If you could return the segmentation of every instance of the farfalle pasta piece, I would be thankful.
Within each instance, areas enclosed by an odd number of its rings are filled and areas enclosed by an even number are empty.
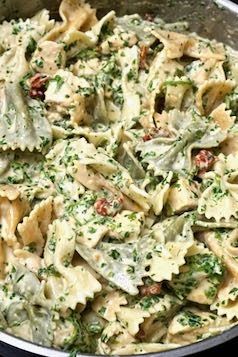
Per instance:
[[[62,220],[55,220],[49,229],[47,242],[45,247],[44,258],[46,268],[52,264],[61,276],[53,276],[48,278],[46,284],[47,297],[62,311],[67,311],[67,309],[74,309],[78,303],[82,304],[86,304],[86,300],[93,297],[95,293],[101,291],[101,284],[95,279],[93,275],[82,266],[72,266],[71,263],[75,249],[75,245],[76,235],[75,235],[73,222]]]
[[[25,267],[30,271],[37,275],[39,270],[40,269],[41,269],[42,262],[42,258],[40,257],[34,252],[31,252],[25,249],[15,249],[13,253],[17,260],[21,265]],[[28,249],[32,250],[30,248],[34,251],[34,247],[31,247]]]
[[[156,215],[158,215],[161,213],[168,198],[170,190],[169,191],[170,187],[171,181],[173,177],[173,172],[169,172],[167,176],[159,183],[152,189],[147,188],[147,184],[149,187],[151,179],[149,178],[145,178],[143,185],[147,190],[149,194],[149,200],[152,206],[153,210]]]
[[[45,33],[51,30],[55,24],[55,20],[54,19],[50,19],[50,14],[49,10],[45,9],[42,9],[42,10],[36,13],[31,19],[32,21],[36,21],[40,26],[44,26],[44,29]]]
[[[106,320],[110,322],[118,320],[117,319],[117,313],[121,310],[121,306],[128,304],[126,298],[121,292],[117,291],[112,291],[107,293],[103,293],[97,297],[96,298],[93,302],[92,305],[92,309]]]
[[[198,334],[199,336],[199,340],[222,333],[222,332],[231,327],[230,321],[228,319],[219,317],[216,315],[209,312],[203,311],[196,308],[186,308],[177,314],[173,319],[168,328],[168,332],[167,336],[165,340],[166,343],[179,343],[182,345],[197,342],[198,340]]]
[[[108,324],[104,330],[103,329],[102,335],[98,342],[98,347],[97,351],[101,354],[119,355],[126,355],[130,353],[143,354],[147,352],[162,351],[166,350],[170,348],[174,348],[179,347],[179,345],[173,344],[151,343],[141,343],[136,340],[119,322],[113,322]]]
[[[225,96],[231,92],[234,87],[234,81],[230,80],[221,81],[221,80],[212,79],[205,82],[201,85],[196,93],[196,106],[198,109],[201,115],[208,115],[221,104],[224,100]]]
[[[102,334],[98,341],[97,353],[102,354],[112,354],[112,351],[120,345],[128,345],[129,343],[133,343],[136,341],[134,337],[128,333],[128,332],[118,321],[114,321],[110,323],[109,323],[102,332]]]
[[[30,151],[36,150],[41,151],[48,147],[52,139],[52,135],[50,126],[46,118],[46,114],[44,106],[39,101],[32,99],[25,100],[18,84],[14,83],[6,83],[5,85],[1,85],[0,92],[1,111],[0,112],[1,121],[0,130],[0,137],[1,147],[4,151],[9,149],[14,150],[19,149],[23,151],[27,149]]]
[[[215,255],[221,259],[226,268],[234,277],[238,278],[238,262],[237,264],[238,249],[236,245],[238,233],[238,229],[233,230],[225,230],[224,232],[217,230],[219,231],[204,232],[202,236],[203,240],[209,248]]]
[[[85,246],[77,244],[76,248],[78,253],[88,262],[90,266],[106,279],[110,281],[124,291],[132,295],[136,295],[138,291],[137,285],[138,286],[143,284],[142,277],[146,275],[145,271],[143,266],[137,266],[137,262],[135,258],[133,260],[133,254],[137,255],[138,253],[135,246],[136,244],[127,243],[125,244],[118,244],[102,243],[98,248],[90,249]]]
[[[210,115],[218,126],[220,126],[222,130],[230,130],[233,125],[235,121],[235,117],[231,116],[231,112],[230,110],[226,110],[226,106],[225,103],[222,103],[212,111]],[[220,145],[224,145],[223,143]]]
[[[169,170],[184,175],[192,170],[193,166],[191,155],[192,150],[198,148],[206,148],[215,147],[226,138],[226,131],[222,131],[221,128],[209,119],[204,118],[193,112],[179,112],[176,110],[171,110],[168,115],[168,128],[171,133],[173,133],[173,136],[168,138],[160,137],[155,138],[148,141],[139,143],[135,148],[139,152],[142,159],[142,163],[148,164],[148,168],[154,171],[155,175],[165,175]]]
[[[107,53],[111,50],[118,50],[124,48],[126,43],[126,46],[131,47],[136,44],[141,40],[144,42],[146,35],[148,35],[147,42],[153,42],[153,36],[149,32],[145,33],[143,27],[143,22],[140,16],[136,14],[134,15],[128,15],[119,18],[114,15],[113,24],[114,26],[112,34],[111,34],[105,38],[101,45],[103,53]],[[138,31],[137,33],[136,28]],[[143,41],[142,39],[143,36]]]
[[[143,212],[135,212],[127,210],[123,210],[117,214],[109,224],[109,236],[110,236],[121,241],[123,240],[126,242],[132,242],[137,240],[141,233],[143,229],[143,227],[145,223],[145,216]]]
[[[44,199],[54,194],[55,192],[55,188],[53,183],[46,174],[43,168],[43,158],[41,154],[25,152],[23,153],[18,151],[9,153],[9,152],[1,154],[1,164],[3,172],[1,172],[0,179],[0,186],[5,187],[2,191],[2,196],[5,189],[6,192],[6,187],[10,186],[12,192],[19,192],[19,196],[30,203],[35,199]]]
[[[77,135],[80,135],[85,137],[88,141],[88,142],[93,144],[96,148],[102,145],[102,144],[105,140],[108,144],[105,148],[106,152],[113,157],[115,151],[115,147],[117,148],[118,143],[115,143],[115,139],[116,137],[116,142],[120,143],[122,133],[122,129],[120,124],[116,124],[111,127],[112,128],[105,130],[107,131],[94,131],[89,127],[81,127],[77,128]]]
[[[218,258],[206,248],[201,245],[194,244],[188,251],[187,255],[185,258],[186,262],[180,269],[180,273],[176,276],[174,278],[170,284],[176,295],[182,299],[185,298],[190,301],[200,304],[205,304],[209,305],[213,303],[216,297],[220,284],[224,277],[224,268],[220,259]]]
[[[238,187],[236,183],[237,172],[238,168],[236,155],[231,154],[226,157],[222,154],[220,154],[217,161],[214,166],[214,171],[209,172],[204,175],[204,181],[203,181],[205,188],[199,200],[198,209],[198,213],[204,214],[207,219],[213,218],[217,223],[222,221],[229,222],[232,218],[232,217],[236,219],[238,216]]]
[[[78,181],[90,189],[97,190],[103,186],[114,194],[120,196],[122,192],[125,196],[124,198],[125,204],[134,201],[139,206],[138,210],[149,211],[148,195],[145,191],[136,186],[128,171],[115,160],[108,156],[108,154],[102,149],[96,149],[94,145],[87,143],[85,139],[83,138],[77,140],[74,139],[69,141],[63,140],[58,142],[47,155],[49,163],[54,161],[56,157],[58,162],[65,165],[69,174]],[[95,174],[95,170],[103,176],[102,178],[98,175]],[[88,169],[93,169],[94,171],[88,171]]]
[[[165,51],[168,58],[171,59],[181,58],[183,56],[186,45],[189,39],[189,37],[183,34],[175,32],[160,30],[156,30],[158,31],[152,31],[152,34],[162,42],[165,48]]]
[[[129,172],[132,178],[145,178],[145,172],[142,166],[139,161],[136,157],[134,151],[134,145],[133,141],[134,137],[133,137],[131,142],[127,142],[123,143],[122,147],[119,148],[119,154],[118,160],[121,165],[128,169]],[[128,135],[130,139],[132,133],[128,132],[126,133],[123,134],[127,135],[127,133],[129,134]]]
[[[140,328],[140,324],[142,324],[146,318],[150,316],[149,312],[136,307],[132,308],[128,307],[121,307],[119,311],[117,313],[117,318],[124,327],[126,328],[130,335],[134,336],[138,333]]]
[[[55,21],[49,19],[49,12],[46,10],[42,10],[35,16],[30,19],[22,20],[24,19],[13,20],[10,22],[4,21],[0,26],[1,30],[0,41],[1,47],[5,50],[10,48],[21,47],[26,51],[31,53],[35,46],[37,41],[39,41],[45,33],[51,29],[54,25]],[[0,71],[5,69],[1,67]]]
[[[182,301],[178,299],[171,295],[167,294],[163,296],[161,295],[146,297],[142,298],[135,306],[140,306],[140,308],[144,309],[150,313],[150,317],[146,318],[144,322],[140,326],[140,330],[142,333],[142,340],[148,342],[152,343],[160,341],[167,331],[164,321],[170,321],[175,314],[181,306]]]
[[[77,230],[78,235],[77,240],[78,243],[83,244],[88,247],[91,248],[96,246],[103,238],[109,231],[109,224],[104,224],[107,223],[102,220],[101,224],[97,216],[96,219],[85,223],[84,226]]]
[[[95,247],[103,238],[109,236],[115,240],[128,242],[137,240],[143,228],[145,217],[143,212],[136,212],[128,210],[122,210],[119,200],[110,201],[110,196],[106,195],[104,191],[103,190],[95,192],[88,191],[78,199],[77,197],[77,202],[73,202],[63,197],[59,198],[55,202],[55,210],[57,218],[65,216],[73,218],[77,224],[75,228],[77,235],[77,242],[91,248]]]
[[[233,229],[238,227],[238,223],[237,220],[233,219],[228,222],[223,221],[215,222],[210,220],[204,219],[205,218],[200,216],[195,222],[195,225],[199,227],[211,229],[222,228],[229,229]]]
[[[208,60],[212,59],[219,60],[225,60],[226,53],[225,52],[225,48],[223,44],[215,41],[216,40],[210,41],[209,40],[199,37],[195,37],[189,36],[189,38],[187,42],[184,50],[184,54],[193,58],[203,59],[208,59]]]
[[[49,347],[52,345],[53,337],[53,327],[51,315],[48,309],[41,307],[32,305],[25,302],[19,301],[15,301],[9,306],[8,323],[9,324],[8,331],[12,334],[20,338],[25,339],[33,343],[43,345]]]
[[[74,339],[77,334],[77,327],[75,322],[75,318],[72,316],[71,318],[61,319],[53,322],[56,324],[56,325],[54,329],[54,335],[53,346],[59,346],[60,348],[64,348],[65,343],[69,343]]]
[[[238,52],[230,47],[228,45],[226,48],[226,53],[228,58],[228,62],[230,70],[229,77],[235,80],[237,86],[238,84]]]
[[[144,267],[137,263],[136,255],[138,254],[135,244],[126,243],[122,244],[101,243],[98,248],[91,249],[85,246],[77,244],[76,249],[80,256],[81,256],[87,261],[89,265],[107,280],[118,286],[122,290],[132,295],[138,294],[138,286],[143,285],[142,277],[146,275]]]
[[[77,235],[77,242],[84,245],[88,246],[90,248],[95,247],[108,232],[113,224],[113,218],[109,216],[108,217],[104,217],[98,214],[94,207],[97,197],[93,192],[87,191],[79,200],[78,198],[76,203],[66,199],[63,199],[63,207],[61,207],[62,212],[57,217],[70,217],[76,224],[75,228],[75,232]]]
[[[238,282],[237,277],[233,277],[230,273],[228,273],[225,278],[218,292],[217,297],[213,304],[212,304],[210,308],[215,311],[220,316],[226,316],[228,320],[232,321],[231,320],[238,317],[238,290],[237,285],[238,287]]]
[[[77,28],[77,29],[81,28],[85,30],[86,30],[98,21],[97,20],[95,14],[96,13],[95,9],[92,9],[89,4],[85,3],[84,0],[80,1],[70,0],[65,0],[61,3],[59,11],[64,24],[65,23],[66,23],[67,29]]]
[[[44,294],[44,284],[39,281],[36,276],[27,269],[18,263],[13,263],[11,271],[7,278],[6,283],[9,288],[5,291],[4,298],[2,300],[3,306],[7,309],[6,318],[9,330],[9,332],[19,337],[27,339],[32,342],[50,346],[53,338],[52,314],[49,310],[49,306]]]
[[[153,316],[155,319],[158,318],[158,320],[170,315],[171,314],[182,304],[181,300],[172,295],[166,294],[165,295],[159,294],[160,295],[149,296],[143,297],[139,299],[140,300],[136,302],[135,306],[137,309],[141,309],[145,311],[149,312],[150,316]]]
[[[180,216],[169,218],[161,223],[156,224],[151,228],[157,242],[153,248],[152,245],[152,241],[147,243],[149,249],[147,254],[151,254],[151,258],[147,260],[147,264],[150,268],[148,274],[152,279],[158,282],[165,280],[171,280],[173,274],[179,274],[179,267],[185,263],[185,256],[188,250],[193,244],[193,233],[191,229],[191,223],[189,215],[185,214]]]
[[[27,300],[31,302],[31,304],[40,306],[45,307],[49,306],[48,302],[44,294],[44,282],[40,282],[36,275],[30,271],[25,267],[18,262],[14,262],[12,265],[12,269],[8,275],[8,279],[12,282],[13,286],[13,291],[17,294],[21,295]]]
[[[148,201],[149,196],[146,191],[137,186],[135,181],[132,178],[127,170],[121,166],[117,165],[118,171],[111,175],[107,175],[106,178],[118,189],[123,193],[124,199],[124,204],[125,208],[139,212],[143,211],[144,212],[148,212],[150,208],[150,205]]]
[[[115,160],[109,160],[109,157],[105,154],[103,150],[97,150],[93,144],[89,144],[84,138],[79,138],[81,139],[62,140],[57,141],[55,145],[47,155],[47,159],[50,165],[56,164],[60,164],[69,169],[77,180],[77,165],[85,165],[91,166],[97,171],[105,175],[107,174],[111,174],[117,171],[117,164]],[[82,167],[78,167],[81,169]]]
[[[167,280],[171,280],[173,274],[171,273],[178,274],[179,270],[179,266],[183,265],[185,262],[184,258],[188,250],[193,244],[193,233],[191,229],[191,223],[189,215],[185,214],[184,215],[171,217],[165,220],[161,223],[156,224],[151,228],[154,235],[158,244],[156,249],[159,253],[158,256],[152,254],[152,266],[150,272],[152,279],[158,281]],[[160,264],[162,269],[157,269]]]
[[[168,111],[172,109],[176,109],[182,111],[186,110],[193,104],[194,100],[193,90],[194,86],[193,82],[187,77],[186,76],[180,77],[175,76],[177,77],[172,78],[168,78],[163,84],[163,88],[165,92],[165,110]]]
[[[212,70],[209,75],[210,80],[211,79],[225,81],[226,79],[226,74],[224,68],[224,62],[222,61],[217,61],[214,66]]]
[[[51,130],[45,116],[45,112],[42,105],[36,101],[24,98],[19,86],[19,82],[24,75],[29,71],[29,65],[26,59],[26,53],[43,35],[48,26],[46,21],[43,25],[38,18],[24,21],[20,20],[19,22],[3,23],[2,28],[1,35],[3,35],[2,44],[3,48],[11,48],[10,52],[6,50],[0,58],[1,69],[0,74],[0,78],[5,82],[1,84],[0,94],[1,110],[0,140],[2,149],[5,150],[10,149],[14,150],[20,148],[23,152],[26,148],[32,151],[36,149],[40,151],[51,142]]]
[[[63,69],[66,64],[66,54],[64,50],[64,45],[61,43],[57,43],[53,41],[42,41],[36,50],[31,60],[31,67],[38,73],[43,73],[49,75],[54,75],[59,69]]]
[[[11,201],[6,197],[0,197],[0,215],[1,231],[1,235],[4,240],[9,246],[13,246],[17,243],[16,230],[18,224],[29,210],[29,206],[28,202],[19,198],[19,197]]]
[[[144,116],[140,119],[140,123],[141,123],[143,127],[150,127],[154,125],[153,120],[155,109],[156,100],[157,94],[159,94],[161,90],[163,83],[167,80],[168,72],[172,78],[175,75],[176,71],[183,71],[183,66],[178,62],[176,60],[167,58],[166,52],[167,51],[163,50],[157,54],[151,64],[148,75],[146,81],[146,87],[147,97],[144,101],[144,105],[147,110]]]
[[[228,133],[226,140],[224,140],[220,145],[221,154],[222,153],[227,156],[231,154],[238,155],[238,132],[232,132]]]
[[[87,34],[94,45],[98,42],[100,35],[101,32],[104,26],[105,26],[111,23],[109,22],[115,21],[115,11],[110,11],[97,22],[94,24],[93,25],[91,29],[87,31]],[[103,44],[102,47],[103,49]]]
[[[128,243],[119,243],[115,244],[102,242],[94,249],[86,247],[81,244],[77,244],[76,248],[78,253],[88,262],[91,267],[108,280],[124,291],[132,295],[138,294],[138,286],[143,285],[142,277],[150,276],[154,281],[159,282],[163,280],[171,280],[173,274],[179,274],[179,266],[185,263],[184,257],[188,249],[193,243],[193,234],[191,230],[191,223],[182,216],[174,219],[168,219],[166,224],[156,225],[151,229],[155,237],[146,236],[134,242]]]
[[[63,21],[63,22],[59,24],[49,32],[45,35],[44,39],[54,41],[61,39],[70,31],[75,30],[84,30],[91,29],[89,28],[97,22],[95,14],[95,10],[91,9],[90,5],[86,4],[84,0],[80,1],[74,0],[62,0],[59,10],[59,13]]]
[[[45,93],[45,101],[49,106],[50,111],[57,114],[56,119],[60,121],[62,115],[69,115],[70,119],[69,123],[74,127],[76,127],[81,123],[87,120],[88,116],[86,109],[85,97],[80,94],[80,89],[85,87],[89,88],[89,84],[84,78],[80,78],[73,75],[70,71],[59,69],[54,73],[54,77],[49,81],[48,87]],[[51,116],[49,114],[49,120],[51,120]],[[51,123],[54,124],[54,121]]]
[[[188,179],[181,177],[172,185],[171,186],[169,190],[168,195],[166,202],[166,207],[168,211],[168,213],[173,214],[177,214],[192,210],[197,208],[198,203],[199,189],[197,184],[193,183]]]
[[[64,276],[58,277],[52,276],[48,277],[45,286],[45,291],[46,295],[51,302],[52,306],[55,306],[56,309],[62,313],[67,313],[70,308],[74,310],[77,304],[86,305],[86,299],[92,299],[95,292],[100,291],[100,285],[94,277],[86,270],[82,267],[79,266],[72,269],[68,268],[68,274]]]
[[[10,200],[11,201],[13,201],[18,198],[20,194],[19,190],[15,187],[11,185],[1,185],[0,183],[0,197],[4,197]]]
[[[208,59],[200,60],[195,60],[185,67],[186,69],[186,74],[189,79],[198,87],[201,85],[210,78],[213,74],[217,64],[221,62],[219,60],[219,62],[215,59],[210,58]],[[218,78],[224,80],[227,78],[221,77],[223,78]]]
[[[143,331],[143,337],[142,339],[148,343],[156,343],[157,341],[161,341],[164,336],[165,334],[166,336],[167,328],[163,322],[163,318],[156,318],[156,314],[146,319],[140,328],[140,331]],[[166,316],[166,319],[169,320],[169,316]]]
[[[0,72],[0,80],[1,98],[3,95],[6,80],[11,82],[11,84],[14,79],[16,80],[16,75],[18,79],[26,73],[29,69],[29,65],[25,57],[25,52],[24,48],[20,47],[13,47],[8,51],[4,52],[0,57],[0,63],[1,67]]]
[[[73,170],[70,168],[73,167],[74,168],[75,163],[79,158],[78,154],[81,154],[81,146],[75,141],[69,142],[65,140],[58,140],[49,152],[46,157],[47,160],[46,165],[46,169],[51,178],[52,177],[56,184],[59,182],[59,186],[58,188],[59,192],[63,193],[69,191],[70,191],[72,195],[72,186],[70,190],[68,190],[64,186],[64,182],[67,178],[67,176],[71,176],[67,186],[70,186],[70,180],[74,186],[75,183],[71,175]],[[78,195],[83,193],[84,189],[82,185],[78,182],[78,188],[74,191],[78,191]],[[55,179],[57,175],[57,180]]]
[[[153,250],[152,257],[147,263],[150,267],[149,271],[146,275],[151,277],[154,281],[160,282],[164,280],[171,280],[173,274],[179,274],[179,266],[183,265],[185,261],[184,258],[188,248],[192,245],[192,237],[188,223],[187,227],[185,227],[183,232],[178,232],[173,241],[169,241],[164,244],[158,243],[152,248],[152,246],[149,248]],[[188,240],[183,240],[183,233],[186,238],[186,234],[188,234]],[[148,250],[148,256],[150,254]],[[143,263],[146,264],[146,262]]]
[[[238,316],[238,307],[237,303],[238,291],[237,287],[238,269],[237,259],[238,253],[238,248],[237,250],[236,245],[238,234],[237,229],[233,230],[211,232],[203,233],[203,239],[209,248],[222,260],[226,267],[228,271],[221,285],[216,298],[214,302],[211,306],[211,310],[214,310],[220,316],[226,316],[229,321]]]
[[[122,87],[124,102],[122,109],[121,118],[124,124],[126,129],[130,128],[134,125],[134,121],[140,114],[141,108],[140,97],[136,90],[137,85],[136,80],[138,79],[139,61],[139,54],[137,46],[133,46],[132,48],[123,48],[119,58],[122,70]]]
[[[38,255],[41,255],[43,250],[46,235],[47,231],[52,219],[52,205],[53,197],[49,197],[38,204],[37,203],[31,212],[29,216],[24,218],[22,223],[18,224],[17,229],[20,236],[22,240],[24,246],[28,246],[33,245]]]

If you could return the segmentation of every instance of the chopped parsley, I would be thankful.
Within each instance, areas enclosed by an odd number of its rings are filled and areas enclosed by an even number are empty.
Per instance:
[[[60,89],[63,85],[64,84],[64,80],[60,75],[56,75],[51,81],[52,81],[56,82],[56,86],[57,90],[61,90]]]
[[[54,265],[52,264],[50,265],[46,268],[40,268],[38,271],[38,276],[41,277],[45,277],[43,276],[47,277],[51,276],[60,277],[61,275],[56,269]]]
[[[197,328],[202,326],[203,325],[202,318],[198,315],[197,315],[190,311],[186,311],[184,312],[183,312],[181,317],[178,318],[178,322],[183,326],[188,326],[192,328]]]

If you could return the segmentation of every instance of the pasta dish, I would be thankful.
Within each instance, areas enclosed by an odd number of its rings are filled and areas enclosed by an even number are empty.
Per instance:
[[[98,20],[94,9],[82,0],[63,0],[60,6],[60,21],[52,20],[47,10],[42,10],[32,18],[4,21],[0,26],[0,324],[2,330],[34,343],[67,351],[74,357],[78,353],[114,355],[139,354],[162,351],[193,343],[222,332],[238,323],[238,52],[222,43],[202,38],[190,32],[186,22],[168,23],[149,14],[142,17],[136,14],[117,17],[113,10]]]

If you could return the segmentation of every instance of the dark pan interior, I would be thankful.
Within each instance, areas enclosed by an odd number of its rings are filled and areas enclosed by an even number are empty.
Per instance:
[[[112,9],[119,15],[137,13],[141,14],[150,13],[158,15],[165,20],[169,22],[173,22],[186,19],[190,25],[190,30],[196,32],[203,37],[213,38],[226,43],[238,49],[238,28],[237,24],[238,18],[238,13],[237,6],[228,0],[220,0],[216,1],[210,0],[146,0],[142,1],[138,0],[119,0],[115,1],[105,0],[88,0],[88,2],[98,9],[99,17]],[[54,17],[58,18],[58,8],[61,0],[0,0],[0,21],[4,18],[28,17],[31,16],[44,7],[49,9]],[[220,2],[226,4],[226,8],[220,5],[218,5]]]

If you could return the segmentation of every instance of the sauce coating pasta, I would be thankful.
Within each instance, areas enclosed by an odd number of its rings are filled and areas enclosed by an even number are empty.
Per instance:
[[[78,352],[110,355],[137,354],[162,351],[198,341],[220,333],[238,323],[238,53],[226,45],[189,33],[185,23],[167,24],[158,17],[131,15],[117,17],[113,10],[99,20],[90,5],[80,0],[63,0],[59,11],[62,21],[51,20],[47,10],[43,10],[30,19],[6,21],[0,25],[0,305],[0,328],[8,332],[35,343],[68,351],[74,355]]]

